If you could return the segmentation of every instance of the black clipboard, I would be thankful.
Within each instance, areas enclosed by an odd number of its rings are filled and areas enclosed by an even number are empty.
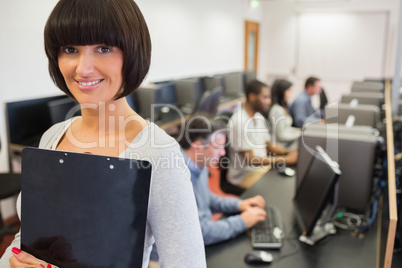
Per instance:
[[[25,148],[22,152],[22,185],[21,208],[21,248],[38,258],[60,267],[113,267],[117,268],[142,267],[145,233],[152,168],[150,162],[112,157],[33,148]]]

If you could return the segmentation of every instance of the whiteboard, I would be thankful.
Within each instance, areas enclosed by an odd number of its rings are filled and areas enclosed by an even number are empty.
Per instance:
[[[304,12],[298,14],[297,21],[296,69],[298,76],[308,76],[313,75],[328,79],[351,80],[349,79],[357,80],[366,77],[384,77],[384,66],[387,30],[388,28],[388,12],[383,12]]]

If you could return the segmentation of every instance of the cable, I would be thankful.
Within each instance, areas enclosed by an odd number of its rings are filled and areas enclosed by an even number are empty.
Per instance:
[[[284,230],[283,231],[285,234],[284,240],[288,241],[290,245],[291,244],[292,244],[293,251],[290,252],[285,254],[280,254],[275,260],[275,262],[277,262],[281,260],[292,256],[296,254],[300,249],[300,248],[297,237],[290,237],[290,234],[292,234],[295,228],[293,227],[287,236],[285,230],[285,226],[286,225],[282,224]],[[290,243],[292,242],[290,241],[295,241],[295,243]]]

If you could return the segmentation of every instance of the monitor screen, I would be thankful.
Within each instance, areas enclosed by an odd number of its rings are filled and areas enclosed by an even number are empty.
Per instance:
[[[65,94],[58,96],[11,102],[6,103],[6,116],[9,139],[9,143],[35,147],[39,146],[39,141],[41,136],[52,124],[47,103],[50,101],[66,98]]]
[[[49,109],[52,124],[55,124],[64,121],[73,117],[77,115],[80,115],[80,107],[78,103],[74,100],[68,97],[65,98],[56,100],[49,101],[47,104]]]
[[[175,84],[172,82],[165,82],[161,83],[155,83],[157,84],[159,88],[155,93],[155,98],[154,103],[157,104],[167,104],[176,105],[177,103],[177,98]]]
[[[337,167],[337,166],[323,150],[321,147],[317,146],[317,150],[309,164],[309,166],[301,183],[297,190],[294,198],[294,202],[297,219],[303,235],[310,236],[316,224],[327,204],[333,201],[334,196],[335,185],[341,173]]]

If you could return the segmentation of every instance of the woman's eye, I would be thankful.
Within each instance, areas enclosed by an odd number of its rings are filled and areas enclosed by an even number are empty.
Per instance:
[[[77,50],[73,47],[67,47],[63,48],[63,51],[68,54],[71,54],[77,52]]]
[[[111,52],[111,48],[107,47],[99,47],[98,50],[98,52],[102,53],[102,54]]]

